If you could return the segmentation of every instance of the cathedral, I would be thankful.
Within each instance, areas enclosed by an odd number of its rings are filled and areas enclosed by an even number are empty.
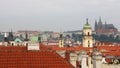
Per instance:
[[[103,23],[101,19],[101,18],[100,16],[99,21],[95,20],[95,27],[94,28],[97,34],[112,34],[110,33],[114,34],[118,32],[117,28],[112,24],[107,24],[107,22]]]

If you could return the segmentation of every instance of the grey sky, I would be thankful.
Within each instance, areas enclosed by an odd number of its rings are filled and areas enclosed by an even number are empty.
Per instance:
[[[81,30],[86,21],[86,18],[89,18],[89,22],[94,28],[94,23],[95,19],[99,20],[99,16],[101,16],[103,22],[107,21],[107,23],[113,23],[116,27],[120,29],[120,0],[0,0],[0,31],[8,31],[12,28],[14,31],[19,30],[47,30],[60,31],[60,30],[64,31],[71,30]]]

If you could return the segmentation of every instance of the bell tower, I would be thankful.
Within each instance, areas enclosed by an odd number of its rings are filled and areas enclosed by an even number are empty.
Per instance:
[[[59,47],[64,47],[64,41],[63,36],[64,35],[60,34],[59,43]]]
[[[83,28],[83,47],[93,47],[93,40],[92,33],[92,29],[89,23],[88,24],[88,19],[86,19],[86,23]]]

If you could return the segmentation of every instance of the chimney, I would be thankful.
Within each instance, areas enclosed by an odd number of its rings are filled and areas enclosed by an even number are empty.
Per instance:
[[[67,51],[65,53],[65,58],[69,63],[70,61],[70,53],[71,52]]]

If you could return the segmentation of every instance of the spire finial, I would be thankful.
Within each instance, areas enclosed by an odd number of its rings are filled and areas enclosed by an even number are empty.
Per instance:
[[[99,18],[99,22],[101,22],[101,15]]]
[[[86,18],[86,24],[88,24],[88,18]]]

